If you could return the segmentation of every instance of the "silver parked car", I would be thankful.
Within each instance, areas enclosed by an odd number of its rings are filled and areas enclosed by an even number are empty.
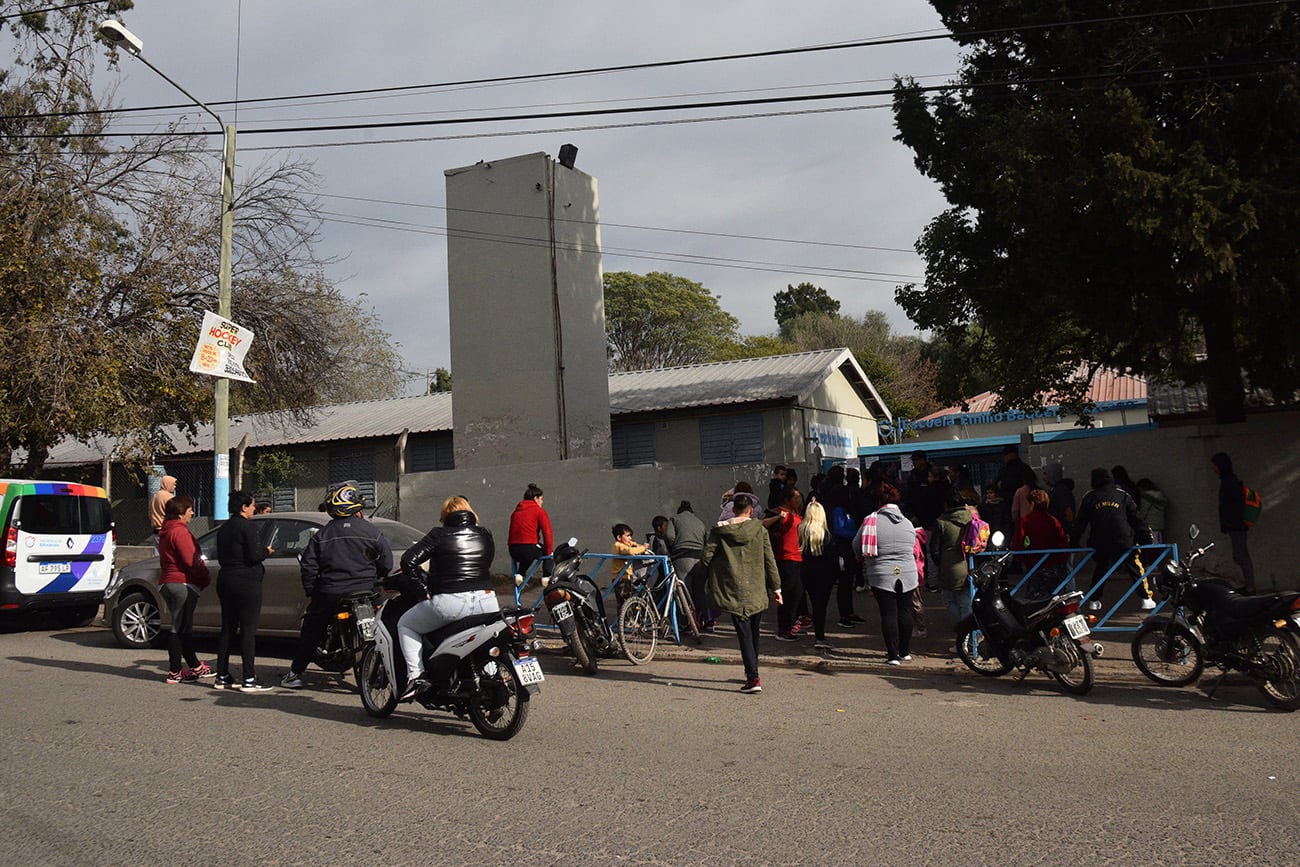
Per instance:
[[[298,635],[302,616],[307,602],[301,582],[299,559],[311,537],[331,519],[324,512],[285,512],[259,515],[250,518],[259,528],[263,544],[269,545],[274,552],[264,562],[263,607],[258,629],[258,635],[293,637]],[[129,649],[156,645],[167,626],[167,609],[159,590],[159,561],[156,556],[123,568],[106,594],[104,611],[118,642]],[[198,538],[199,546],[212,571],[214,584],[202,593],[194,614],[194,632],[219,632],[221,623],[220,607],[215,588],[218,571],[216,545],[217,528]],[[371,518],[393,547],[395,572],[404,550],[419,541],[426,534],[405,524],[382,518]]]

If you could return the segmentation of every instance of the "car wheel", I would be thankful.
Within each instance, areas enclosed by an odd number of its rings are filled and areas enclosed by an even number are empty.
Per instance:
[[[159,642],[162,631],[160,609],[151,596],[144,592],[134,592],[122,598],[114,609],[112,616],[112,628],[117,641],[124,647],[131,649],[143,649],[156,646]]]

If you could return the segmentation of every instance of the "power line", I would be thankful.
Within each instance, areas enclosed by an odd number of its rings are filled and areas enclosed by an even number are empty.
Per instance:
[[[571,70],[456,80],[445,82],[311,93],[237,100],[210,101],[209,105],[246,107],[258,104],[304,100],[324,100],[339,97],[366,96],[514,83],[562,78],[583,77],[641,70],[774,57],[944,40],[974,40],[991,36],[1159,18],[1229,11],[1268,6],[1287,5],[1294,0],[1246,0],[1238,3],[1132,13],[1068,21],[1057,21],[954,33],[946,30],[911,32],[889,36],[817,45],[577,69]],[[72,116],[95,113],[122,113],[167,110],[193,107],[188,103],[174,103],[154,106],[56,113],[47,116]]]
[[[879,246],[748,235],[619,223],[607,221],[583,220],[556,217],[556,222],[584,225],[599,225],[603,228],[610,227],[680,234],[800,245],[900,253],[915,255],[915,250],[908,248],[899,248]],[[317,193],[319,197],[367,203],[490,216],[506,216],[542,220],[546,218],[467,208],[452,208],[447,206],[335,194]]]

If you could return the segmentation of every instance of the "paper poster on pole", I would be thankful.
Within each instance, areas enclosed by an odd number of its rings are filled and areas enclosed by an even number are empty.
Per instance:
[[[255,335],[251,330],[209,311],[205,312],[200,334],[190,365],[190,370],[197,373],[255,383],[247,374],[243,366],[244,358]]]

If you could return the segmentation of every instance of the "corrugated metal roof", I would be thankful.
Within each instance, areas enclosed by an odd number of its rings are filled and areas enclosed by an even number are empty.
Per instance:
[[[789,399],[803,401],[837,369],[845,369],[845,373],[876,416],[887,415],[887,409],[848,349],[840,348],[750,359],[610,374],[609,383],[611,415]],[[312,422],[303,427],[274,414],[254,414],[231,419],[230,442],[233,448],[247,434],[250,448],[398,436],[401,432],[428,433],[453,430],[451,392],[322,406],[314,410]],[[52,449],[48,464],[81,464],[97,462],[112,451],[116,441],[104,439],[85,444],[66,440]],[[201,426],[193,444],[176,428],[166,429],[176,455],[211,452],[212,424]]]
[[[1124,401],[1140,401],[1149,399],[1146,378],[1108,371],[1100,371],[1093,379],[1088,392],[1088,401],[1097,404]],[[964,410],[959,406],[948,407],[925,416],[923,420],[964,412],[979,413],[992,411],[998,399],[998,392],[987,391],[969,399],[969,410]]]
[[[853,357],[847,349],[830,349],[783,355],[610,374],[609,385],[612,415],[693,407],[746,403],[782,399],[806,399],[837,367]]]

